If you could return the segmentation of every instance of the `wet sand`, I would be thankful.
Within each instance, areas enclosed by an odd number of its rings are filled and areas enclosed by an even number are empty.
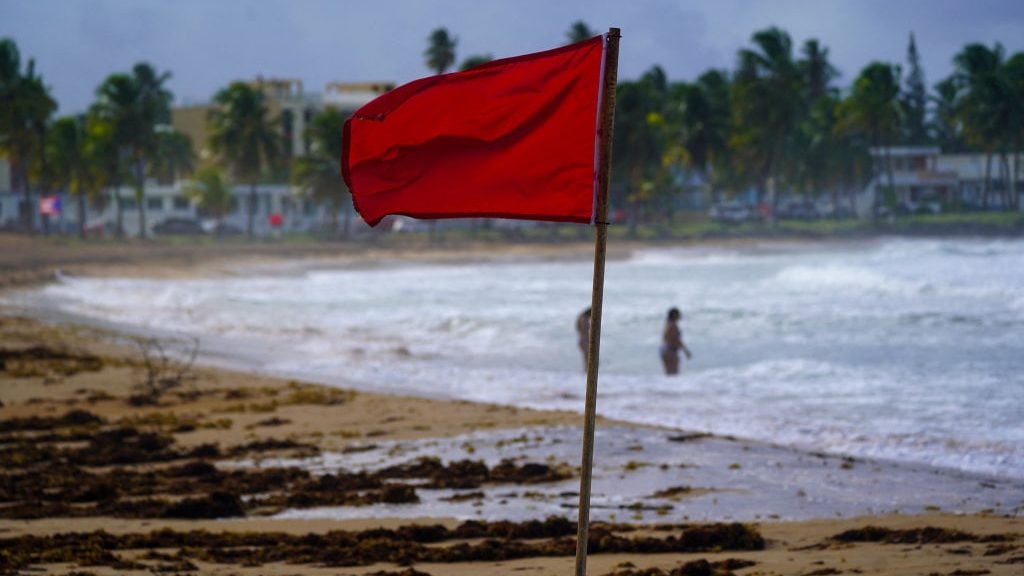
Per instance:
[[[161,368],[151,344],[98,328],[46,323],[10,312],[0,319],[0,376],[0,573],[16,573],[39,569],[52,574],[149,574],[158,571],[198,574],[563,574],[571,572],[580,415],[350,391],[172,361]],[[727,438],[694,437],[682,432],[600,421],[590,574],[1024,574],[1024,490],[1019,482],[804,453]],[[4,251],[31,265],[0,258],[8,282],[19,284],[40,270],[58,268],[77,274],[146,275],[236,274],[244,267],[338,258],[367,258],[359,253],[332,253],[318,247],[281,254],[206,254],[189,259],[184,248],[113,248],[116,258],[93,246],[76,257],[47,244],[33,261],[34,242],[20,239]],[[581,246],[510,249],[496,257],[579,257]],[[496,258],[493,249],[484,254],[444,251],[375,254],[374,258]],[[144,384],[150,376],[166,389],[146,397]]]

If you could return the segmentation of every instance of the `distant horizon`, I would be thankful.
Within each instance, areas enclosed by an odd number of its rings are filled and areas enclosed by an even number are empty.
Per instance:
[[[564,44],[569,27],[580,19],[598,34],[613,25],[622,29],[619,79],[632,81],[654,66],[662,67],[671,81],[691,81],[710,68],[734,70],[738,51],[749,46],[753,32],[775,25],[791,34],[795,57],[806,40],[816,38],[828,49],[831,62],[841,73],[834,85],[847,86],[872,60],[905,66],[909,36],[914,33],[928,89],[952,72],[952,57],[968,43],[1002,44],[1008,56],[1024,50],[1024,3],[1008,0],[981,0],[970,5],[954,0],[840,0],[811,4],[797,0],[724,0],[711,6],[688,0],[640,0],[625,5],[609,0],[559,2],[475,3],[464,0],[381,0],[370,5],[353,5],[322,0],[243,0],[213,3],[184,0],[169,5],[149,0],[37,0],[30,3],[0,0],[0,36],[14,39],[25,63],[31,58],[65,115],[84,111],[93,100],[96,87],[110,74],[129,71],[140,60],[173,74],[167,86],[175,94],[175,106],[204,103],[233,81],[266,78],[296,78],[316,94],[329,82],[385,81],[399,85],[430,74],[423,57],[430,31],[443,27],[458,39],[456,66],[468,57],[487,54],[497,58],[538,51]]]

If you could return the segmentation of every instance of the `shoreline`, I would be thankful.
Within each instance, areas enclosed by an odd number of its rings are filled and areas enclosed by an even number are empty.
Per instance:
[[[512,458],[517,470],[558,471],[556,447],[566,447],[550,430],[579,428],[578,414],[554,414],[461,402],[440,402],[358,393],[220,370],[198,369],[197,396],[170,394],[158,406],[132,407],[126,400],[136,384],[138,366],[132,366],[134,351],[107,342],[90,330],[7,318],[0,325],[3,348],[47,341],[54,351],[65,351],[62,376],[38,366],[14,377],[9,368],[0,375],[4,448],[10,448],[11,418],[58,418],[72,409],[94,414],[108,422],[98,429],[85,424],[81,414],[73,428],[45,422],[19,434],[40,435],[84,434],[104,427],[132,425],[147,434],[170,435],[179,450],[196,451],[213,443],[223,455],[241,447],[260,460],[265,470],[290,469],[287,458],[306,459],[335,452],[339,458],[373,458],[372,444],[386,464],[419,461],[413,443],[443,462],[482,460],[492,471],[496,458],[480,441],[470,447],[456,433],[497,434],[506,429],[512,438],[493,437],[492,445],[518,446],[525,435],[546,436],[548,443],[532,441],[536,454],[555,453],[555,461],[532,457]],[[883,508],[872,514],[785,522],[765,516],[743,525],[764,540],[763,548],[747,549],[741,544],[722,543],[675,552],[611,551],[594,544],[589,564],[593,574],[663,574],[708,563],[732,574],[805,574],[824,569],[897,575],[920,570],[1014,575],[1024,560],[1024,519],[1019,512],[953,513],[928,505],[919,513],[898,516]],[[337,539],[340,532],[364,539],[385,529],[402,533],[439,525],[453,531],[471,526],[536,531],[529,522],[471,524],[452,517],[389,518],[386,514],[346,520],[293,520],[255,516],[244,519],[179,520],[158,517],[120,518],[106,515],[69,518],[45,512],[36,520],[0,518],[0,536],[6,548],[36,558],[62,559],[6,567],[38,566],[53,574],[144,574],[173,566],[194,574],[343,574],[347,575],[408,574],[399,562],[373,559],[293,564],[274,559],[271,548],[252,547],[260,556],[238,565],[198,545],[162,544],[159,555],[105,536],[106,561],[57,542],[95,542],[97,531],[138,541],[156,537],[184,542],[199,529],[205,539],[256,537],[275,542],[274,548],[291,549],[280,533],[306,539],[316,535]],[[611,530],[633,550],[655,545],[668,534],[680,536],[696,529],[727,530],[728,515],[703,520],[673,519],[663,511],[666,499],[683,509],[699,498],[712,499],[742,493],[720,482],[705,493],[697,488],[667,492],[661,503],[645,498],[648,510],[629,504],[617,509],[616,518],[594,523],[598,535]],[[416,574],[505,574],[513,570],[539,574],[563,574],[571,565],[571,556],[520,547],[518,535],[503,538],[497,558],[476,547],[477,561],[414,561]],[[720,457],[720,464],[668,458],[674,470],[703,471],[724,479],[728,474],[755,476],[778,465],[779,456],[742,442],[686,436],[668,445]],[[666,473],[645,461],[666,463],[650,444],[638,452],[630,448],[651,428],[636,427],[634,438],[605,421],[597,429],[624,444],[615,461],[600,457],[597,462],[625,472],[637,479]],[[470,502],[510,500],[512,491],[538,502],[538,495],[576,481],[571,477],[539,483],[523,480],[443,491],[470,495]],[[795,479],[821,467],[839,479],[864,472],[865,488],[890,498],[888,470],[872,480],[869,473],[878,463],[811,457],[803,470],[794,469]],[[76,486],[111,473],[123,477],[165,469],[178,479],[176,470],[203,469],[195,457],[150,463],[85,466],[74,480]],[[75,370],[71,359],[89,358],[86,353],[104,358],[99,371]],[[420,544],[391,542],[387,547],[424,555]],[[798,486],[780,482],[779,493],[793,492]],[[713,447],[719,443],[735,443],[732,453]],[[792,495],[810,501],[820,496],[810,492]],[[72,509],[93,504],[78,496]],[[416,487],[421,500],[436,491]],[[236,468],[219,461],[220,475]],[[572,509],[562,508],[561,517],[573,518]],[[450,438],[450,452],[436,444]],[[924,470],[920,481],[929,482],[930,470]],[[304,498],[319,497],[307,487]],[[598,511],[606,496],[597,493]],[[293,444],[269,444],[271,440],[286,440]],[[614,487],[624,481],[607,477]],[[374,511],[359,503],[353,509]],[[472,540],[453,545],[479,545]],[[908,490],[921,486],[910,480]],[[154,454],[136,453],[143,460]]]
[[[51,283],[59,275],[102,277],[192,278],[235,275],[242,272],[289,265],[298,271],[320,266],[357,265],[378,265],[390,262],[465,263],[488,261],[536,261],[593,260],[593,243],[590,239],[524,240],[454,240],[432,244],[426,241],[386,242],[359,241],[343,242],[304,240],[294,242],[263,240],[250,243],[236,239],[218,242],[206,238],[194,239],[103,241],[83,241],[60,237],[35,237],[0,233],[0,290],[18,289]],[[653,238],[637,239],[615,238],[607,247],[609,260],[621,259],[636,251],[648,248],[747,249],[762,247],[806,245],[851,245],[870,244],[890,238],[920,239],[927,236],[879,234],[818,236],[800,234],[715,236],[700,238]],[[1016,238],[1020,236],[966,235],[986,239]]]
[[[0,346],[5,352],[5,370],[0,373],[0,420],[7,428],[1,448],[11,448],[11,438],[51,438],[68,446],[92,446],[90,438],[120,427],[171,439],[158,460],[145,450],[113,468],[95,460],[95,451],[80,452],[83,479],[104,478],[104,472],[119,470],[126,483],[118,493],[137,489],[128,481],[137,470],[158,474],[164,493],[146,497],[186,499],[212,494],[210,485],[175,488],[175,470],[207,470],[198,464],[209,461],[221,475],[237,474],[231,461],[248,458],[263,462],[263,468],[245,468],[249,475],[281,465],[295,470],[294,460],[321,461],[312,478],[341,474],[342,468],[369,471],[424,457],[439,458],[442,464],[481,461],[487,472],[476,480],[447,468],[430,483],[461,477],[467,486],[484,478],[478,488],[410,487],[422,502],[457,495],[466,497],[466,509],[513,507],[545,501],[571,520],[574,510],[562,507],[562,492],[571,491],[577,455],[570,436],[580,425],[576,412],[544,412],[460,401],[442,401],[332,388],[255,374],[202,366],[193,366],[194,378],[164,392],[157,405],[134,406],[129,402],[146,370],[138,349],[120,334],[88,327],[46,324],[29,318],[0,317]],[[669,571],[697,561],[717,562],[721,573],[749,574],[838,573],[861,570],[884,574],[965,573],[1016,574],[1024,560],[1024,491],[1017,485],[987,488],[983,477],[968,475],[963,483],[952,481],[940,493],[972,491],[1000,495],[1002,507],[956,515],[924,498],[914,514],[893,515],[881,506],[873,513],[784,522],[769,516],[741,519],[767,541],[760,551],[723,547],[675,553],[607,552],[592,545],[590,573],[627,575],[647,568]],[[875,492],[883,499],[920,490],[933,474],[922,468],[920,477],[894,475],[888,463],[817,456],[790,450],[791,460],[756,443],[716,437],[669,441],[663,429],[601,421],[598,427],[619,443],[599,461],[606,485],[635,487],[633,497],[598,501],[617,506],[614,521],[631,525],[609,528],[618,537],[639,541],[647,526],[693,522],[683,511],[701,501],[719,511],[731,497],[740,510],[770,484],[787,508],[831,498],[837,501]],[[368,518],[341,520],[287,520],[247,512],[245,520],[91,516],[73,518],[45,514],[37,519],[0,518],[0,540],[21,546],[25,535],[50,536],[63,532],[85,538],[99,528],[114,534],[143,535],[165,527],[183,533],[200,528],[216,534],[277,533],[304,535],[441,523],[453,530],[465,521],[434,516],[390,518],[373,510],[407,505],[360,503],[352,509],[370,513]],[[213,559],[210,552],[171,547],[168,554],[147,557],[146,551],[113,549],[120,563],[42,562],[49,573],[147,573],[177,556],[179,569],[201,574],[372,574],[413,574],[393,560],[355,566],[264,561],[259,567]],[[538,574],[565,573],[572,558],[531,556],[516,559],[447,563],[414,560],[416,574],[505,574],[512,570]],[[313,484],[280,484],[276,490],[326,502],[345,492],[316,493]],[[73,409],[97,416],[103,424],[79,423],[69,429],[55,420]],[[149,273],[159,262],[124,268],[123,261],[113,268],[93,263],[81,270]],[[105,514],[116,509],[80,497],[67,511],[77,515],[90,506]],[[12,420],[49,417],[38,428],[10,430]],[[206,271],[268,262],[227,258]],[[770,477],[746,484],[780,465],[791,474],[788,480]],[[42,455],[40,477],[60,483]],[[825,471],[818,484],[810,488],[799,480]],[[221,457],[195,456],[215,444]],[[710,515],[699,521],[729,521],[728,514]],[[544,257],[566,257],[566,250],[555,250]],[[337,454],[337,465],[325,465],[328,454]],[[188,266],[165,273],[197,273]],[[756,563],[744,569],[730,558]],[[357,492],[363,500],[375,493],[370,489]],[[862,532],[869,526],[880,527],[878,534]],[[377,458],[380,465],[355,466]],[[853,530],[851,540],[834,539]],[[515,537],[502,546],[521,546]],[[409,482],[389,476],[388,484]],[[507,455],[512,464],[499,466]]]
[[[356,270],[371,268],[412,267],[435,265],[520,262],[524,260],[545,262],[573,260],[578,262],[585,251],[579,245],[555,245],[538,252],[527,246],[514,246],[505,251],[437,250],[371,253],[362,256],[351,254],[328,258],[318,257],[286,260],[262,257],[256,260],[214,261],[200,267],[183,269],[163,267],[157,278],[225,277],[229,280],[250,276],[275,280],[282,277],[300,276],[309,271]],[[207,333],[203,338],[200,358],[205,364],[231,370],[254,371],[260,374],[286,379],[297,379],[335,387],[387,392],[393,394],[443,400],[493,401],[493,397],[480,394],[444,394],[415,385],[405,385],[416,381],[414,374],[407,378],[375,378],[373,374],[348,372],[346,367],[333,371],[303,370],[303,361],[277,362],[292,356],[264,343],[252,340],[242,343]],[[960,465],[955,458],[943,458],[943,452],[918,455],[910,452],[858,450],[856,445],[846,452],[826,443],[800,442],[800,438],[773,438],[758,434],[749,428],[702,426],[698,423],[691,428],[809,451],[826,451],[836,455],[934,467],[949,472],[966,472],[1008,480],[1023,480],[1024,476],[1009,473],[990,460],[981,461],[983,465]],[[33,315],[65,323],[92,325],[136,337],[181,337],[181,333],[169,330],[121,325],[70,313],[54,311],[59,305],[28,300],[35,308]],[[691,256],[703,257],[733,250],[756,254],[799,253],[804,250],[822,251],[821,244],[813,242],[778,241],[705,246],[687,244],[678,248]],[[570,399],[575,395],[573,389],[543,403],[507,399],[508,405],[545,410],[553,403],[566,410],[578,412],[580,407]],[[622,412],[610,411],[614,416],[637,425],[670,426],[682,424],[657,418],[630,417]],[[860,241],[852,242],[828,242],[823,252],[827,255],[833,250],[845,251],[874,246]],[[147,262],[130,274],[151,278],[148,273],[154,262]],[[638,243],[628,249],[637,251],[667,249]],[[103,277],[112,272],[125,272],[122,266],[115,269],[103,269],[91,275]],[[472,383],[472,377],[458,379]],[[1015,462],[1012,452],[1007,463]]]

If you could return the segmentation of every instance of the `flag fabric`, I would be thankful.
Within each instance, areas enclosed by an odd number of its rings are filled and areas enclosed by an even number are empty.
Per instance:
[[[397,214],[426,219],[469,217],[489,217],[587,223],[593,221],[595,207],[599,118],[605,37],[601,36],[544,52],[493,61],[468,70],[424,78],[394,89],[360,108],[345,122],[341,161],[343,177],[351,192],[355,208],[367,223],[374,227],[385,215]]]
[[[56,216],[60,214],[62,206],[60,197],[56,196],[42,196],[39,200],[39,213],[43,216]]]

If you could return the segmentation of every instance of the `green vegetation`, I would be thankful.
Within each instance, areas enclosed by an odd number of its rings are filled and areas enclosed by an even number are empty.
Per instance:
[[[333,236],[338,236],[338,213],[344,211],[345,217],[341,236],[347,238],[350,233],[351,210],[343,209],[350,203],[349,195],[340,171],[341,141],[342,128],[345,120],[341,112],[334,109],[328,109],[313,118],[307,132],[311,141],[309,154],[293,160],[291,177],[292,182],[315,201],[329,206],[331,218],[330,229]]]
[[[103,134],[113,138],[117,151],[117,170],[126,170],[135,189],[135,202],[138,212],[140,234],[144,237],[147,229],[146,220],[145,185],[148,167],[159,166],[164,162],[155,162],[159,149],[158,126],[167,127],[170,121],[170,106],[173,96],[163,85],[170,79],[169,71],[159,75],[152,66],[146,63],[139,63],[134,66],[131,74],[112,74],[97,88],[97,100],[91,111],[96,121],[108,125],[109,129]],[[122,199],[115,195],[118,210],[117,235],[123,235]],[[115,181],[120,182],[120,172]]]
[[[1006,54],[1002,45],[967,44],[953,59],[954,71],[928,89],[914,37],[910,36],[904,63],[872,61],[842,87],[825,43],[812,38],[797,46],[785,30],[774,27],[754,32],[748,45],[738,48],[735,69],[709,69],[691,81],[669,79],[658,64],[636,79],[618,82],[611,203],[631,238],[731,236],[759,233],[823,235],[976,228],[1019,233],[1020,220],[1011,216],[902,216],[892,223],[782,222],[767,228],[757,223],[724,226],[685,214],[685,198],[720,200],[751,194],[769,205],[788,194],[844,207],[875,177],[893,190],[893,164],[888,155],[873,163],[868,149],[910,145],[935,145],[945,152],[983,154],[987,161],[979,208],[986,212],[993,204],[1015,212],[1018,208],[1024,145],[1024,53]],[[13,40],[0,38],[0,153],[12,166],[12,188],[29,200],[31,193],[66,190],[77,199],[80,214],[115,202],[118,235],[123,234],[123,203],[130,200],[145,231],[146,176],[169,182],[192,173],[198,164],[194,148],[202,145],[169,127],[173,95],[165,86],[171,74],[142,61],[127,72],[112,73],[98,84],[95,103],[84,116],[52,118],[57,105],[30,58],[25,65]],[[249,185],[247,230],[252,237],[256,183],[291,182],[302,195],[329,209],[331,237],[350,238],[348,197],[338,170],[344,114],[329,108],[309,119],[304,136],[309,153],[292,159],[283,150],[287,118],[274,115],[266,92],[260,86],[235,81],[217,93],[208,121],[214,158],[206,158],[192,190],[204,213],[219,219],[232,208],[223,192],[233,184]],[[441,75],[456,66],[458,39],[442,26],[430,32],[423,55],[426,68]],[[568,240],[581,236],[573,228],[547,228],[516,233],[525,240],[537,236]],[[570,24],[563,38],[573,43],[596,35],[584,21]],[[136,198],[126,200],[108,192],[130,182]],[[462,62],[462,69],[491,60],[491,55],[471,55]],[[471,238],[502,235],[494,230],[473,229]],[[32,213],[23,209],[22,225],[30,230]],[[86,237],[88,220],[81,217],[79,236]],[[947,204],[945,212],[957,212],[967,207]],[[346,214],[339,230],[338,213]]]
[[[221,162],[228,167],[235,180],[250,185],[247,212],[247,236],[253,238],[254,222],[257,206],[256,187],[263,174],[279,161],[281,156],[280,139],[271,121],[264,93],[243,82],[234,82],[229,87],[218,92],[215,98],[218,108],[212,111],[208,120],[211,131],[209,144]]]

